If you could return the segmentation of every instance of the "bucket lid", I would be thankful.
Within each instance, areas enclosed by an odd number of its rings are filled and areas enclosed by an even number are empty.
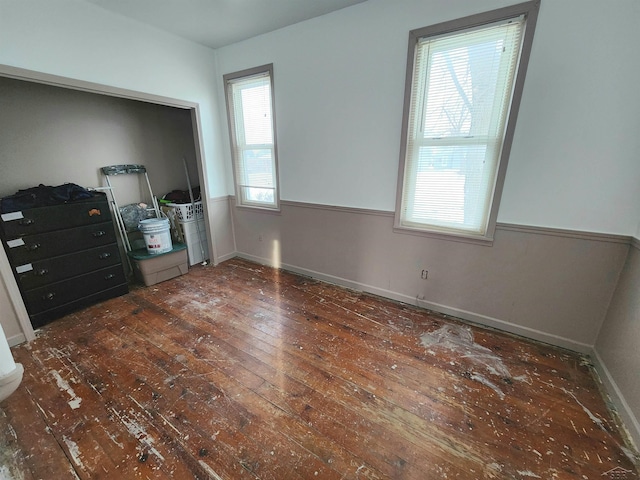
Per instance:
[[[139,221],[139,225],[150,226],[163,226],[159,224],[164,224],[168,225],[170,221],[166,218],[150,218],[152,219],[147,219]]]
[[[144,233],[155,233],[160,232],[169,228],[169,220],[165,218],[157,219],[156,217],[151,219],[147,219],[140,221],[138,225],[138,229]]]

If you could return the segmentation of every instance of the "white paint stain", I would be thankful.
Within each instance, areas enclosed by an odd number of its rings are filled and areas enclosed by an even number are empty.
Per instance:
[[[60,390],[65,392],[72,398],[67,402],[72,409],[76,409],[80,407],[80,403],[83,402],[81,398],[77,396],[73,389],[66,380],[65,380],[60,376],[59,372],[55,370],[51,370],[50,373],[54,378]]]
[[[471,375],[471,379],[480,383],[490,388],[496,392],[501,399],[505,399],[505,395],[499,387],[493,383],[483,376],[474,372]]]
[[[114,409],[111,409],[114,413],[121,421],[125,426],[131,435],[135,437],[142,445],[148,448],[150,452],[157,456],[160,460],[165,461],[165,460],[161,453],[154,447],[155,439],[147,432],[143,426],[138,423],[135,419],[128,418],[125,414],[121,414]]]
[[[606,429],[602,420],[594,415],[590,410],[581,403],[573,393],[562,387],[561,390],[565,393],[571,396],[575,401],[583,410],[593,422],[597,425],[604,431],[608,433]]]
[[[113,435],[103,427],[102,428],[105,433],[115,445],[117,445],[119,448],[124,449],[124,444],[118,441],[116,436],[114,435]]]
[[[517,471],[518,474],[524,477],[541,478],[541,477],[533,472],[527,470],[525,471]]]
[[[640,460],[640,455],[636,454],[627,448],[623,446],[619,446],[621,450],[625,455],[632,463],[637,464]]]
[[[212,480],[223,480],[210,466],[201,460],[199,460],[199,463],[201,467],[205,470]]]
[[[69,465],[69,472],[73,478],[77,479],[75,480],[80,480],[80,478],[76,472],[71,465],[70,463]]]
[[[0,431],[0,480],[25,480],[25,473],[22,467],[24,461],[17,443],[17,436],[11,424],[7,424],[11,436],[13,440],[4,432]],[[9,421],[1,408],[0,410],[0,417],[3,417],[4,423]]]
[[[516,376],[512,377],[513,380],[526,383],[529,385],[533,385],[532,381],[525,375],[518,375],[520,376]]]
[[[494,462],[485,466],[484,472],[486,477],[492,479],[501,477],[502,467],[501,465],[495,462]]]
[[[81,454],[79,449],[76,443],[67,437],[63,435],[63,441],[66,445],[68,449],[74,463],[78,466],[84,469],[84,465],[81,459]]]
[[[164,379],[163,382],[165,385],[170,383],[177,379],[179,377],[176,375],[172,375],[174,376],[170,376]]]
[[[181,432],[169,421],[168,421],[166,417],[165,417],[160,413],[157,414],[163,419],[164,423],[170,427],[180,436],[182,436]]]
[[[3,465],[0,465],[0,480],[26,480],[23,472],[19,470],[15,470],[11,469],[7,466]]]

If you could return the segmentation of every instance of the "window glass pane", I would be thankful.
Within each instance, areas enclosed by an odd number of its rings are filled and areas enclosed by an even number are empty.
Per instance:
[[[244,184],[248,185],[274,187],[271,150],[267,149],[251,149],[242,151],[243,161]]]
[[[485,158],[487,149],[486,145],[466,145],[464,146],[433,146],[421,147],[419,151],[413,195],[414,204],[407,219],[412,222],[421,223],[429,222],[435,225],[459,226],[471,230],[478,230],[480,227],[476,213],[477,208],[483,206],[486,187],[482,180],[486,175],[486,165]]]
[[[275,193],[273,189],[262,188],[252,187],[243,187],[243,194],[245,201],[256,203],[262,203],[273,204],[275,201]]]
[[[243,128],[245,135],[245,143],[249,145],[265,144],[269,144],[273,143],[272,121],[271,114],[270,89],[268,83],[260,82],[263,83],[256,86],[242,88],[241,93],[242,116],[244,124]]]
[[[488,135],[492,124],[491,120],[497,84],[496,80],[500,66],[500,60],[503,53],[503,38],[478,44],[435,51],[431,57],[424,125],[424,137]]]

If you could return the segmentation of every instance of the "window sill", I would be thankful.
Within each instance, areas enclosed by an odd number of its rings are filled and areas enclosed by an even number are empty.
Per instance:
[[[445,241],[450,241],[473,244],[490,247],[492,246],[494,241],[493,236],[477,236],[462,234],[447,233],[433,230],[427,230],[405,227],[394,225],[393,229],[393,233],[412,235],[432,238]]]
[[[272,208],[255,206],[234,204],[235,208],[241,210],[271,214],[276,215],[281,215],[281,211],[280,208]]]

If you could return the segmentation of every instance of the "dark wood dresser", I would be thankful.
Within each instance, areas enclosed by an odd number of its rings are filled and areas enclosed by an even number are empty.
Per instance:
[[[0,235],[32,324],[36,328],[77,309],[127,293],[128,288],[108,201],[103,193],[96,193],[94,197],[63,204],[29,209],[16,212],[2,214],[0,224]]]

